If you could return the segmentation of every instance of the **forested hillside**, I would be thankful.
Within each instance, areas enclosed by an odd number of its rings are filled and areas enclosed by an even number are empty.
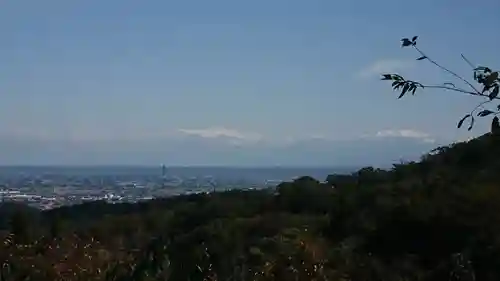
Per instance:
[[[440,148],[423,157],[420,162],[395,165],[391,170],[364,168],[351,175],[330,175],[326,184],[307,176],[281,185],[275,190],[241,191],[183,196],[140,203],[110,205],[98,202],[41,212],[14,204],[6,204],[1,207],[0,225],[3,243],[0,247],[1,280],[285,280],[500,280],[500,147],[496,136],[488,134],[468,142]]]

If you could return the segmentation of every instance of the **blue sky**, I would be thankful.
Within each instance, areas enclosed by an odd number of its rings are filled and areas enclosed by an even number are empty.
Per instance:
[[[470,68],[459,58],[462,52],[474,63],[499,67],[498,36],[500,1],[487,0],[478,5],[472,1],[454,0],[396,1],[272,0],[237,1],[221,0],[148,1],[116,0],[99,1],[27,0],[3,0],[0,11],[0,94],[0,151],[4,155],[2,163],[56,163],[69,164],[135,162],[155,164],[159,161],[175,164],[302,164],[341,164],[339,154],[350,148],[343,143],[362,142],[363,154],[357,158],[360,162],[373,163],[370,154],[379,147],[381,138],[399,139],[397,143],[387,142],[388,148],[395,156],[377,158],[376,162],[392,161],[397,155],[418,154],[429,147],[477,135],[487,130],[488,122],[481,122],[472,133],[456,129],[456,123],[476,102],[475,98],[453,93],[428,91],[398,101],[388,84],[379,80],[378,72],[393,71],[430,82],[454,80],[423,61],[413,61],[418,55],[410,49],[400,49],[399,38],[420,35],[419,46],[434,58],[462,74],[471,76]],[[286,157],[297,144],[305,149],[293,151],[293,160]]]

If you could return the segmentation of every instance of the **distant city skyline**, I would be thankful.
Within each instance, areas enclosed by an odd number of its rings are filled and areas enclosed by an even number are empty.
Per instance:
[[[323,180],[331,173],[348,173],[354,171],[349,169],[305,168],[294,169],[280,168],[260,168],[254,169],[242,168],[171,168],[167,176],[164,166],[162,166],[162,174],[158,173],[158,168],[132,167],[67,167],[11,167],[0,167],[0,203],[9,202],[24,203],[36,208],[47,209],[98,200],[104,200],[109,203],[129,203],[156,198],[161,198],[185,194],[232,190],[237,189],[242,190],[272,188],[283,181],[292,180],[304,174]]]
[[[498,33],[500,0],[484,0],[481,5],[470,1],[403,1],[389,0],[356,2],[324,0],[258,0],[247,2],[223,0],[204,1],[200,0],[174,1],[149,0],[141,2],[129,0],[48,1],[4,0],[0,12],[0,92],[0,165],[142,165],[275,166],[315,166],[388,165],[401,159],[415,159],[436,146],[480,135],[488,130],[488,122],[480,120],[471,132],[456,128],[456,123],[476,103],[476,98],[447,92],[425,90],[414,96],[399,100],[388,84],[379,80],[380,73],[395,72],[434,83],[454,80],[425,61],[416,61],[417,53],[401,48],[399,39],[419,34],[419,46],[434,58],[466,77],[471,77],[471,69],[459,56],[463,53],[474,63],[498,68],[500,37],[490,35]]]

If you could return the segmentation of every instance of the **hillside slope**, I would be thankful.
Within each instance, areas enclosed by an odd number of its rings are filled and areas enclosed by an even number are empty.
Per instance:
[[[100,202],[56,209],[36,214],[11,208],[3,213],[4,227],[1,234],[5,242],[0,247],[0,262],[4,262],[2,280],[313,280],[451,280],[500,280],[500,187],[498,176],[500,150],[496,137],[485,135],[471,141],[437,149],[417,163],[398,164],[388,171],[366,168],[350,175],[331,175],[327,184],[306,176],[279,186],[276,193],[269,191],[234,191],[222,193],[182,196],[136,204],[110,205]]]

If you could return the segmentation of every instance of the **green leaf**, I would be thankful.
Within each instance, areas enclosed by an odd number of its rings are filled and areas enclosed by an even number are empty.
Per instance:
[[[422,56],[422,57],[417,58],[417,60],[422,60],[428,58],[426,56]]]
[[[461,128],[461,127],[466,119],[472,116],[469,114],[465,115],[458,123],[457,128]]]
[[[410,83],[407,91],[409,93],[413,91],[414,87],[414,85]]]
[[[411,42],[408,38],[405,38],[401,39],[402,43],[402,47],[412,46],[411,45],[413,44],[412,41]]]
[[[477,115],[477,116],[482,117],[488,116],[489,115],[494,113],[496,113],[490,110],[484,110],[480,112]]]
[[[498,133],[500,129],[500,125],[499,118],[496,116],[495,116],[492,121],[491,126],[491,133],[496,134]]]
[[[489,95],[489,99],[492,100],[496,98],[498,96],[499,92],[500,88],[499,90],[499,85],[495,85],[493,90],[491,91]]]
[[[410,86],[410,84],[409,83],[405,83],[404,87],[403,88],[403,92],[405,93],[409,90]]]
[[[403,77],[397,74],[393,74],[392,77],[394,80],[400,81],[404,80]]]
[[[469,127],[468,126],[468,131],[471,131],[474,125],[474,122],[475,120],[473,116],[471,116],[471,121]]]
[[[419,36],[415,36],[412,38],[412,42],[415,43],[418,37]]]
[[[498,79],[499,75],[499,73],[497,72],[492,72],[491,74],[487,76],[484,82],[485,86],[490,86]]]
[[[263,254],[261,250],[257,247],[251,247],[249,250],[250,254],[255,256],[259,256]]]
[[[398,89],[402,86],[406,84],[405,83],[404,81],[398,81],[398,83],[395,87],[394,85],[394,90]]]
[[[483,71],[490,70],[488,67],[480,66],[477,67],[473,70],[478,71]]]
[[[383,78],[382,76],[381,80],[392,80],[392,75],[390,74],[383,74]]]
[[[408,90],[410,86],[407,82],[404,86],[400,95],[398,98],[399,99],[403,97]]]

